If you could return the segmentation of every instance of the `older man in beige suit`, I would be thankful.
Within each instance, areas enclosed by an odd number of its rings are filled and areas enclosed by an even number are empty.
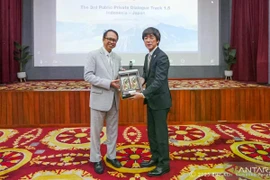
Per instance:
[[[91,84],[90,100],[91,118],[91,131],[90,138],[91,142],[90,153],[90,162],[94,162],[94,169],[96,173],[101,174],[104,172],[104,167],[101,160],[102,156],[100,150],[100,135],[104,123],[104,119],[106,120],[107,146],[107,154],[106,161],[114,166],[114,167],[119,168],[123,165],[116,159],[116,144],[118,133],[118,119],[119,99],[119,95],[118,91],[119,87],[118,72],[121,67],[121,58],[115,53],[111,51],[115,47],[118,40],[118,33],[110,28],[109,30],[105,31],[103,35],[103,47],[97,50],[90,52],[88,56],[88,61],[85,67],[84,79]]]

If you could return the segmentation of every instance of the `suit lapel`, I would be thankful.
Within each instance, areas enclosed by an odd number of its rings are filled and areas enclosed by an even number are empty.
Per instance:
[[[108,62],[107,58],[103,49],[101,47],[100,52],[100,58],[102,61],[108,73],[112,76],[112,70],[110,64]]]

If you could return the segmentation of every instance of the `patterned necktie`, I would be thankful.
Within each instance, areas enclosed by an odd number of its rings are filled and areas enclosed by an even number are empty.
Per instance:
[[[111,55],[107,55],[108,62],[111,69],[112,76],[114,73],[114,69],[113,65],[112,56]]]
[[[110,55],[107,55],[107,59],[110,66],[111,68],[112,66],[112,60]]]

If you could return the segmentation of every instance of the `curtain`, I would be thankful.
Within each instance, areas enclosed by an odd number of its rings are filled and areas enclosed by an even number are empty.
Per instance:
[[[268,0],[232,0],[232,13],[231,36],[231,46],[237,50],[237,61],[233,67],[234,79],[242,81],[251,81],[259,83],[268,83],[268,23],[269,11]]]
[[[22,0],[0,0],[0,55],[0,84],[3,83],[11,83],[15,81],[17,81],[17,77],[16,73],[17,73],[19,69],[19,65],[18,62],[13,59],[13,55],[14,47],[13,43],[16,41],[21,43],[22,19]]]

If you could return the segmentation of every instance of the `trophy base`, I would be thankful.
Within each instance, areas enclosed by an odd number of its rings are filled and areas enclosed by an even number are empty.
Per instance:
[[[134,95],[136,91],[134,89],[133,91],[123,92],[122,95],[122,99],[130,98],[130,97],[134,96]]]
[[[122,95],[122,99],[126,99],[131,97],[135,95],[129,94],[125,94],[127,95]]]

